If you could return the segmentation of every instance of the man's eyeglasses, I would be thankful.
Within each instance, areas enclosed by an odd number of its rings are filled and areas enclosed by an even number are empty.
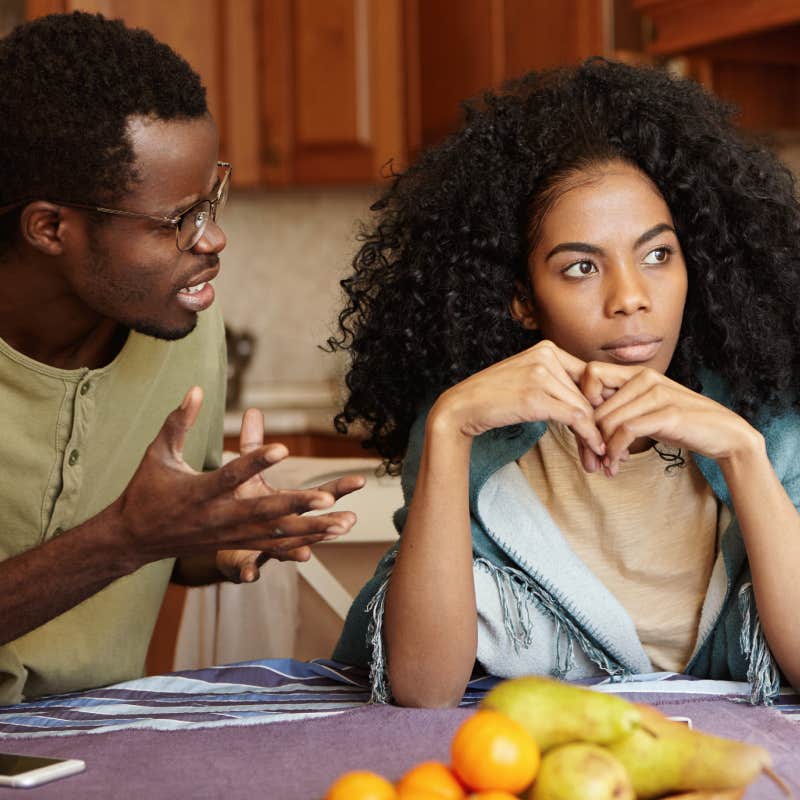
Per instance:
[[[52,200],[53,203],[102,213],[133,218],[147,219],[171,225],[176,228],[176,242],[178,250],[182,252],[190,250],[200,241],[210,220],[217,221],[227,201],[232,167],[231,163],[219,161],[216,165],[224,170],[213,199],[206,198],[195,203],[184,211],[173,217],[167,217],[66,201]],[[1,214],[23,203],[16,203],[0,209]]]

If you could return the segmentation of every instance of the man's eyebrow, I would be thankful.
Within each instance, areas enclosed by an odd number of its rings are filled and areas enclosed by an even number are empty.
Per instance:
[[[214,199],[219,189],[221,183],[221,179],[218,175],[210,192],[204,195],[193,195],[169,211],[165,216],[173,218],[179,216],[190,209],[197,203],[206,199]]]
[[[603,249],[597,246],[582,242],[565,242],[557,245],[546,255],[545,260],[546,261],[557,253],[566,251],[571,252],[578,252],[596,255],[604,255]],[[670,225],[666,223],[659,223],[646,231],[634,241],[633,249],[636,249],[646,242],[663,232],[667,231],[675,233],[674,228]]]

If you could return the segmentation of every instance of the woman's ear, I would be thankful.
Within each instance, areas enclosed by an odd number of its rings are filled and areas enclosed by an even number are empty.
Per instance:
[[[515,292],[510,304],[510,310],[512,317],[518,321],[526,330],[537,330],[538,326],[534,312],[533,303],[530,290],[521,282],[517,281],[515,284]]]

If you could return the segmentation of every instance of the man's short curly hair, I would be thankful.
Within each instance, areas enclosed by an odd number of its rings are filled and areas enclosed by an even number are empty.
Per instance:
[[[421,156],[372,206],[377,219],[362,231],[352,274],[341,282],[348,301],[339,318],[339,333],[328,346],[349,352],[348,398],[335,423],[341,432],[358,419],[369,429],[368,445],[375,446],[394,471],[402,460],[411,424],[424,400],[485,367],[536,343],[540,335],[524,329],[508,312],[516,281],[525,281],[535,224],[556,177],[595,163],[618,159],[634,164],[652,179],[670,208],[687,265],[689,286],[680,338],[668,375],[691,388],[700,389],[700,368],[713,370],[729,383],[736,411],[752,420],[760,409],[784,407],[797,393],[800,372],[800,212],[791,173],[764,147],[748,141],[731,123],[732,109],[695,84],[660,71],[593,59],[578,67],[532,73],[465,106],[466,117],[459,131]]]
[[[145,30],[128,28],[120,21],[80,12],[47,16],[19,26],[0,42],[0,143],[0,207],[23,200],[45,199],[108,204],[123,195],[135,178],[133,149],[126,135],[126,124],[131,116],[150,116],[166,120],[196,118],[207,114],[205,91],[199,78],[187,62]],[[3,215],[0,247],[7,247],[15,233],[17,214]]]

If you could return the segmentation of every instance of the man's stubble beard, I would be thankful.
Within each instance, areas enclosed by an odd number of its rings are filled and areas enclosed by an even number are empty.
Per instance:
[[[110,282],[109,277],[113,274],[111,256],[94,235],[94,227],[89,227],[89,247],[90,267],[92,278],[92,296],[100,299],[99,306],[107,305],[103,300],[108,294],[110,289],[122,304],[129,303],[135,306],[146,303],[150,293],[141,287]],[[143,317],[129,317],[123,314],[106,314],[120,324],[140,334],[167,341],[179,340],[189,335],[196,328],[198,320],[197,313],[193,313],[190,323],[180,328],[168,328],[153,318]]]

